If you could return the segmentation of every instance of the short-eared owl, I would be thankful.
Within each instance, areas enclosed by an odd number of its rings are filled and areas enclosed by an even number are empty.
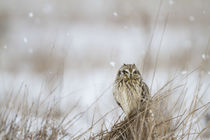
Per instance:
[[[144,83],[141,75],[135,64],[126,64],[122,65],[117,74],[113,89],[113,94],[117,103],[122,109],[125,113],[127,115],[128,115],[134,111],[141,110],[142,110],[145,108],[145,104],[148,100],[150,97],[149,91],[147,85]]]

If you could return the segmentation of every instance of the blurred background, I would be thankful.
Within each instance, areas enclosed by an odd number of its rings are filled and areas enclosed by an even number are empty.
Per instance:
[[[196,69],[187,82],[185,81],[189,91],[189,98],[193,97],[191,91],[195,88],[194,84],[199,80],[202,84],[202,90],[206,92],[202,96],[201,105],[210,101],[209,87],[210,81],[210,58],[209,54],[210,36],[210,0],[204,0],[128,0],[64,0],[60,1],[56,0],[23,0],[19,1],[13,0],[0,0],[0,96],[1,104],[3,104],[8,93],[28,92],[29,103],[36,100],[40,97],[47,101],[50,93],[55,93],[52,100],[57,102],[56,107],[59,116],[70,110],[76,103],[77,107],[72,113],[73,114],[89,109],[74,128],[84,129],[89,127],[94,113],[97,119],[101,117],[105,114],[113,109],[115,110],[107,117],[107,124],[118,117],[121,111],[117,106],[112,96],[112,86],[118,69],[124,63],[135,63],[142,73],[144,80],[149,86],[152,94],[153,94],[164,85],[167,81],[176,76],[184,76]],[[177,80],[179,85],[182,82]]]

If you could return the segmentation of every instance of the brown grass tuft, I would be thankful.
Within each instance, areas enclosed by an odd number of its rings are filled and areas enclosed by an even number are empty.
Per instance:
[[[183,103],[184,101],[179,96],[172,107],[171,105],[172,103],[170,99],[177,88],[183,87],[183,92],[186,87],[180,86],[173,88],[169,87],[169,89],[165,90],[170,83],[169,82],[163,86],[153,97],[147,106],[145,110],[141,112],[139,111],[129,116],[125,116],[123,119],[119,119],[112,125],[110,130],[108,129],[103,130],[89,138],[91,140],[99,140],[97,139],[104,140],[181,140],[185,139],[190,140],[194,140],[202,138],[202,134],[208,129],[206,128],[202,128],[199,123],[199,119],[205,112],[209,108],[209,103],[202,105],[199,104],[200,100],[198,97],[198,93],[201,94],[199,86],[195,91],[195,95],[192,100],[189,108],[185,108]],[[186,97],[186,92],[182,93],[182,98]]]

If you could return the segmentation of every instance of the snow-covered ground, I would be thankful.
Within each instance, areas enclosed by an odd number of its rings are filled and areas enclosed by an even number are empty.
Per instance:
[[[174,82],[173,86],[184,85],[187,90],[185,106],[189,106],[189,102],[194,96],[194,92],[199,81],[201,82],[201,93],[205,91],[201,104],[202,105],[210,101],[209,89],[210,79],[210,57],[208,52],[210,28],[209,21],[201,22],[201,18],[209,19],[209,9],[206,10],[205,6],[201,9],[195,8],[198,15],[186,12],[182,17],[183,21],[179,19],[177,13],[172,10],[168,17],[168,24],[164,28],[164,22],[166,19],[166,14],[160,15],[157,24],[153,25],[156,21],[150,17],[144,26],[144,17],[134,22],[129,21],[121,23],[119,19],[123,17],[123,12],[111,6],[110,11],[104,10],[100,17],[100,12],[96,14],[93,9],[90,8],[90,15],[82,20],[78,20],[68,19],[68,13],[63,14],[67,8],[63,5],[64,9],[57,8],[58,12],[56,14],[56,3],[55,1],[50,4],[43,4],[41,12],[39,9],[17,9],[17,15],[14,7],[8,2],[2,2],[2,5],[10,5],[10,17],[5,21],[1,21],[6,28],[6,35],[0,34],[0,46],[0,100],[4,100],[5,94],[12,93],[16,94],[20,91],[20,87],[23,86],[23,91],[27,91],[30,101],[34,101],[38,100],[40,93],[43,100],[47,97],[51,90],[56,89],[54,92],[56,100],[60,102],[58,106],[63,114],[67,113],[76,103],[79,106],[70,114],[73,116],[85,110],[91,106],[83,116],[71,129],[71,131],[84,131],[90,126],[94,113],[95,115],[95,121],[110,111],[115,109],[105,117],[107,125],[117,119],[122,112],[115,102],[112,95],[112,87],[118,68],[124,63],[136,63],[139,69],[143,70],[143,59],[149,46],[150,39],[152,38],[151,49],[150,49],[152,61],[154,62],[160,48],[157,68],[151,90],[153,94],[171,79],[178,76]],[[55,67],[49,68],[43,73],[33,72],[36,66],[32,60],[35,56],[39,57],[39,52],[48,50],[46,48],[51,51],[61,56],[65,57],[64,70],[62,74],[56,74],[56,68],[61,66],[55,62]],[[155,65],[146,63],[145,65],[152,65],[143,75],[146,83],[151,87]],[[182,79],[188,74],[203,63],[204,68],[194,72],[187,78]],[[49,60],[46,65],[49,63],[54,63],[53,55],[45,55]],[[180,4],[174,0],[170,0],[168,6],[172,5],[175,7]],[[185,61],[180,63],[179,67],[173,63],[175,59]],[[154,6],[150,6],[146,11],[149,9],[148,16],[156,10],[151,10]],[[174,98],[178,97],[182,92],[177,90]],[[181,55],[186,56],[186,60],[180,59]],[[95,20],[91,13],[97,15]],[[52,97],[45,99],[55,101]],[[166,61],[170,64],[165,64]]]
[[[73,117],[75,115],[88,109],[70,130],[71,133],[80,130],[81,132],[84,131],[91,126],[91,123],[93,118],[93,114],[95,114],[94,121],[99,119],[108,112],[115,109],[105,117],[106,122],[109,127],[110,123],[117,119],[122,112],[120,108],[116,104],[112,95],[112,85],[118,68],[114,67],[114,68],[110,65],[109,67],[101,69],[96,69],[91,71],[85,72],[80,71],[70,70],[65,71],[61,87],[54,91],[55,100],[60,102],[59,106],[63,114],[67,113],[75,104],[79,103],[77,108],[69,115]],[[46,107],[47,103],[54,102],[54,98],[46,98],[49,93],[49,85],[44,85],[45,79],[41,78],[36,75],[32,75],[26,72],[25,72],[14,77],[13,75],[6,73],[1,73],[1,92],[3,96],[0,97],[4,100],[5,89],[12,91],[16,95],[20,90],[21,85],[23,85],[23,91],[26,91],[29,97],[29,101],[37,101],[41,91],[41,100],[46,100]],[[190,71],[184,72],[180,71],[172,73],[168,73],[167,71],[157,71],[154,81],[152,90],[152,94],[153,94],[171,79],[178,76],[174,81],[171,88],[181,85],[181,87],[174,91],[174,95],[172,95],[171,106],[176,102],[176,98],[181,94],[185,94],[181,91],[185,85],[187,94],[183,105],[183,109],[189,107],[191,100],[195,97],[196,93],[196,89],[199,81],[198,72],[191,74],[187,79],[182,78],[187,75]],[[209,85],[210,75],[204,72],[201,81],[201,90],[198,95],[199,97],[203,95],[200,105],[204,105],[205,103],[209,102],[210,97],[208,93],[209,89],[208,90]],[[145,77],[145,81],[150,87],[151,83],[151,76],[149,77]],[[51,87],[51,90],[56,87]],[[152,76],[152,73],[148,74]]]

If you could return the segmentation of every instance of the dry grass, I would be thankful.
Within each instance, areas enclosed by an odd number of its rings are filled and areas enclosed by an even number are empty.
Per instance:
[[[187,99],[187,89],[191,87],[174,83],[174,79],[169,81],[155,93],[147,108],[141,112],[136,112],[130,116],[115,116],[115,120],[108,126],[104,123],[98,128],[98,132],[93,130],[100,121],[106,122],[106,114],[94,123],[84,132],[71,132],[71,127],[80,120],[79,119],[84,116],[85,111],[75,115],[72,112],[76,109],[76,105],[62,115],[57,106],[58,103],[51,100],[46,100],[54,96],[53,92],[61,86],[63,81],[64,66],[81,72],[82,70],[96,68],[96,67],[103,68],[109,64],[110,55],[113,50],[94,49],[81,50],[86,53],[77,53],[72,49],[70,54],[66,54],[67,50],[58,51],[53,49],[42,49],[47,47],[43,46],[34,51],[33,55],[26,53],[25,48],[22,50],[7,49],[8,52],[1,56],[5,63],[0,62],[0,72],[7,72],[14,75],[19,73],[25,66],[29,66],[30,72],[36,75],[43,75],[47,77],[45,82],[50,89],[45,98],[39,98],[35,101],[29,102],[29,94],[26,87],[22,92],[22,86],[17,94],[13,92],[5,93],[1,93],[0,112],[0,139],[7,140],[20,140],[24,139],[29,140],[46,140],[69,139],[78,140],[82,139],[99,140],[185,140],[210,139],[210,116],[207,115],[207,111],[209,108],[209,103],[205,104],[202,103],[202,96],[210,90],[200,90],[203,86],[198,78],[195,91],[191,92],[193,99]],[[143,67],[142,72],[145,77],[150,74],[151,70],[153,71],[151,89],[153,85],[154,80],[158,67],[164,69],[169,76],[169,68],[181,70],[190,69],[198,65],[203,64],[197,69],[197,73],[208,72],[210,64],[210,57],[209,42],[205,51],[200,45],[197,50],[191,48],[175,51],[168,59],[160,55],[160,49],[164,38],[164,34],[167,29],[168,21],[166,20],[164,24],[158,51],[155,57],[156,52],[152,52],[152,43],[155,36],[155,32],[160,24],[158,21],[162,14],[160,14],[163,0],[161,0],[157,6],[158,10],[154,12],[154,22],[152,16],[148,13],[143,11],[139,11],[139,6],[134,2],[133,4],[123,3],[120,1],[115,1],[116,7],[122,13],[117,18],[110,14],[109,21],[116,23],[125,23],[134,21],[144,28],[147,35],[151,34],[147,47],[149,48],[143,60],[139,53],[139,61],[137,65]],[[9,23],[9,16],[0,13],[0,19],[3,19],[0,23],[0,37],[4,37],[7,33],[7,23]],[[130,12],[129,16],[120,9],[121,4],[130,6],[137,12]],[[185,20],[179,20],[170,18],[169,25],[185,23]],[[120,63],[119,49],[115,51],[114,55],[111,59],[116,60],[116,64]],[[201,119],[205,114],[207,125],[201,125]],[[196,23],[203,23],[200,25],[205,25],[204,20],[196,18]],[[204,61],[199,54],[203,52],[207,55]],[[189,73],[184,78],[186,81],[191,73]],[[50,76],[46,75],[50,72],[56,75]],[[184,106],[186,101],[190,102],[188,106]],[[105,16],[101,16],[93,19],[101,19]],[[74,19],[83,17],[75,15]],[[75,1],[72,1],[70,5],[75,5]],[[193,39],[198,37],[192,35]],[[0,44],[4,43],[2,38]],[[183,78],[178,82],[182,83]],[[189,24],[183,25],[187,27]],[[73,11],[78,9],[73,8]],[[68,62],[63,62],[68,59]],[[190,4],[186,1],[188,6]],[[185,14],[182,15],[186,18]]]
[[[176,102],[172,106],[169,97],[173,95],[173,91],[183,86],[179,86],[165,90],[171,82],[169,82],[161,88],[154,96],[148,105],[148,106],[144,111],[133,114],[130,116],[122,118],[124,119],[119,118],[109,130],[106,127],[97,134],[93,134],[89,139],[93,140],[97,139],[104,140],[160,140],[180,140],[187,139],[193,140],[202,139],[209,126],[203,127],[200,124],[199,120],[205,113],[209,107],[209,103],[202,105],[199,104],[201,98],[198,98],[198,94],[200,94],[200,87],[197,87],[194,98],[192,100],[189,108],[184,108],[184,101],[183,99],[186,95],[186,91],[178,97]],[[171,109],[168,108],[171,106]]]
[[[62,88],[64,72],[64,66],[82,70],[81,66],[87,68],[99,67],[104,68],[108,63],[108,59],[103,58],[104,50],[99,53],[95,54],[95,50],[87,52],[81,59],[79,56],[73,55],[76,52],[72,52],[67,58],[66,50],[61,51],[57,51],[53,49],[47,50],[39,49],[32,55],[25,55],[21,53],[17,56],[11,57],[8,62],[5,71],[13,73],[17,73],[22,66],[21,63],[25,65],[30,65],[33,73],[38,74],[36,75],[42,74],[48,77],[44,81],[50,90],[43,99],[38,98],[39,101],[29,102],[28,97],[29,93],[25,89],[23,93],[21,89],[16,95],[12,92],[1,99],[0,108],[0,138],[4,140],[21,139],[49,140],[66,139],[72,139],[77,140],[82,139],[99,140],[185,140],[183,139],[194,140],[206,138],[209,139],[210,124],[204,126],[200,124],[200,120],[205,114],[209,108],[209,103],[205,104],[201,104],[202,96],[209,90],[201,91],[202,85],[198,79],[195,90],[191,93],[194,98],[190,101],[190,105],[185,107],[185,103],[187,100],[187,89],[193,87],[186,87],[186,85],[180,85],[175,83],[176,78],[170,80],[156,92],[144,111],[138,111],[129,116],[116,116],[114,122],[110,122],[108,128],[103,122],[99,132],[93,131],[93,130],[99,122],[106,120],[106,115],[102,117],[91,125],[85,132],[71,132],[71,127],[85,114],[85,111],[72,116],[72,111],[76,108],[75,106],[63,115],[57,107],[58,102],[52,103],[52,100],[44,101],[54,95],[53,93],[57,88]],[[200,73],[203,71],[207,71],[210,64],[209,59],[201,60],[198,59],[197,50],[183,49],[180,54],[180,50],[174,53],[170,60],[160,56],[160,50],[166,29],[167,23],[167,18],[166,20],[163,29],[157,54],[154,56],[155,52],[151,52],[151,45],[154,34],[152,34],[148,44],[148,49],[145,55],[144,59],[139,59],[138,65],[142,67],[142,72],[144,76],[149,74],[153,69],[152,82],[150,88],[152,88],[154,80],[158,67],[165,69],[186,69],[186,67],[196,65],[202,63],[196,72]],[[152,33],[156,29],[159,11],[156,16],[154,27]],[[189,73],[182,79],[178,83],[188,79]],[[210,55],[208,47],[205,51],[206,57]],[[50,70],[54,75],[48,76],[47,74]],[[68,61],[66,64],[65,62],[68,57]]]
[[[207,58],[200,67],[187,74],[180,79],[176,77],[170,80],[157,91],[154,95],[144,111],[140,112],[136,112],[130,116],[127,117],[123,116],[116,116],[114,122],[110,122],[110,126],[105,126],[105,122],[101,127],[99,133],[93,130],[99,122],[107,120],[105,116],[101,117],[98,121],[92,123],[91,127],[84,132],[71,132],[71,127],[83,116],[85,112],[74,115],[70,112],[76,108],[76,105],[70,110],[66,112],[64,116],[57,108],[57,102],[53,103],[49,98],[53,98],[54,94],[53,92],[62,85],[62,79],[64,71],[64,57],[56,57],[55,62],[59,64],[59,69],[55,72],[56,78],[45,78],[46,85],[50,83],[49,93],[44,95],[47,97],[37,99],[39,101],[29,102],[29,95],[27,87],[21,87],[17,94],[11,92],[1,99],[0,110],[0,138],[5,140],[20,139],[50,140],[65,139],[72,139],[77,140],[81,139],[100,140],[176,140],[194,140],[206,138],[207,140],[209,137],[209,124],[202,126],[200,121],[209,108],[209,103],[205,104],[202,103],[202,98],[204,94],[208,92],[209,89],[201,90],[203,86],[201,82],[202,77],[200,76],[197,81],[195,90],[189,93],[193,95],[193,99],[190,101],[187,98],[187,89],[193,87],[188,87],[181,81],[187,81],[193,72],[201,73],[205,69],[209,62]],[[149,67],[155,66],[152,79],[153,81],[159,66],[157,61],[151,63]],[[45,57],[40,57],[40,62],[37,61],[38,70],[41,66],[45,72],[45,68],[43,68],[45,61],[41,61]],[[180,67],[185,67],[188,59],[184,59],[179,63]],[[154,59],[152,58],[145,58],[144,63],[148,63],[147,59]],[[186,101],[190,102],[189,106],[185,106]],[[50,66],[46,66],[46,68],[55,69]],[[209,51],[206,51],[205,55],[209,55]],[[158,51],[156,59],[158,59],[159,53]],[[146,68],[147,71],[153,68]],[[49,59],[46,59],[46,63],[48,63]],[[194,53],[190,53],[189,55],[194,55]],[[150,89],[153,85],[151,83]]]
[[[209,107],[209,103],[205,104],[201,104],[202,97],[208,90],[201,90],[202,84],[198,78],[195,90],[191,93],[194,98],[190,101],[190,105],[185,107],[185,103],[187,99],[187,89],[186,85],[180,84],[176,84],[177,77],[175,77],[160,88],[154,95],[144,111],[140,112],[136,112],[130,116],[127,117],[123,116],[116,116],[114,122],[110,122],[110,126],[102,125],[99,132],[93,131],[97,123],[107,120],[106,119],[105,115],[94,123],[94,121],[90,128],[84,132],[72,133],[70,128],[84,115],[84,112],[74,115],[70,113],[76,108],[74,107],[63,115],[62,116],[56,107],[56,103],[49,102],[53,100],[49,100],[45,101],[53,96],[53,92],[58,88],[57,85],[52,88],[55,89],[43,98],[39,98],[38,101],[29,102],[29,94],[26,86],[25,88],[21,87],[17,95],[12,92],[7,94],[0,103],[0,135],[1,139],[9,140],[16,139],[54,140],[61,139],[72,139],[79,140],[77,139],[104,140],[176,140],[185,140],[183,139],[194,140],[201,139],[209,137],[209,125],[204,126],[200,124],[200,120],[206,113]],[[180,81],[188,79],[191,74],[195,71],[199,73],[203,67],[201,66],[183,77]],[[156,66],[154,71],[156,71],[157,66]],[[62,72],[61,77],[64,76]]]
[[[15,139],[20,140],[24,139],[25,140],[32,140],[30,139],[39,140],[53,140],[66,138],[70,139],[74,136],[67,131],[72,126],[72,122],[78,119],[79,115],[66,119],[73,110],[74,110],[76,106],[72,107],[71,111],[67,111],[65,115],[63,115],[62,118],[58,119],[58,116],[61,116],[60,112],[57,109],[57,102],[53,103],[49,98],[53,98],[53,93],[41,99],[40,97],[38,101],[31,101],[29,98],[29,94],[25,88],[21,87],[17,95],[12,92],[7,94],[1,102],[0,109],[0,139],[7,140],[11,140]]]

